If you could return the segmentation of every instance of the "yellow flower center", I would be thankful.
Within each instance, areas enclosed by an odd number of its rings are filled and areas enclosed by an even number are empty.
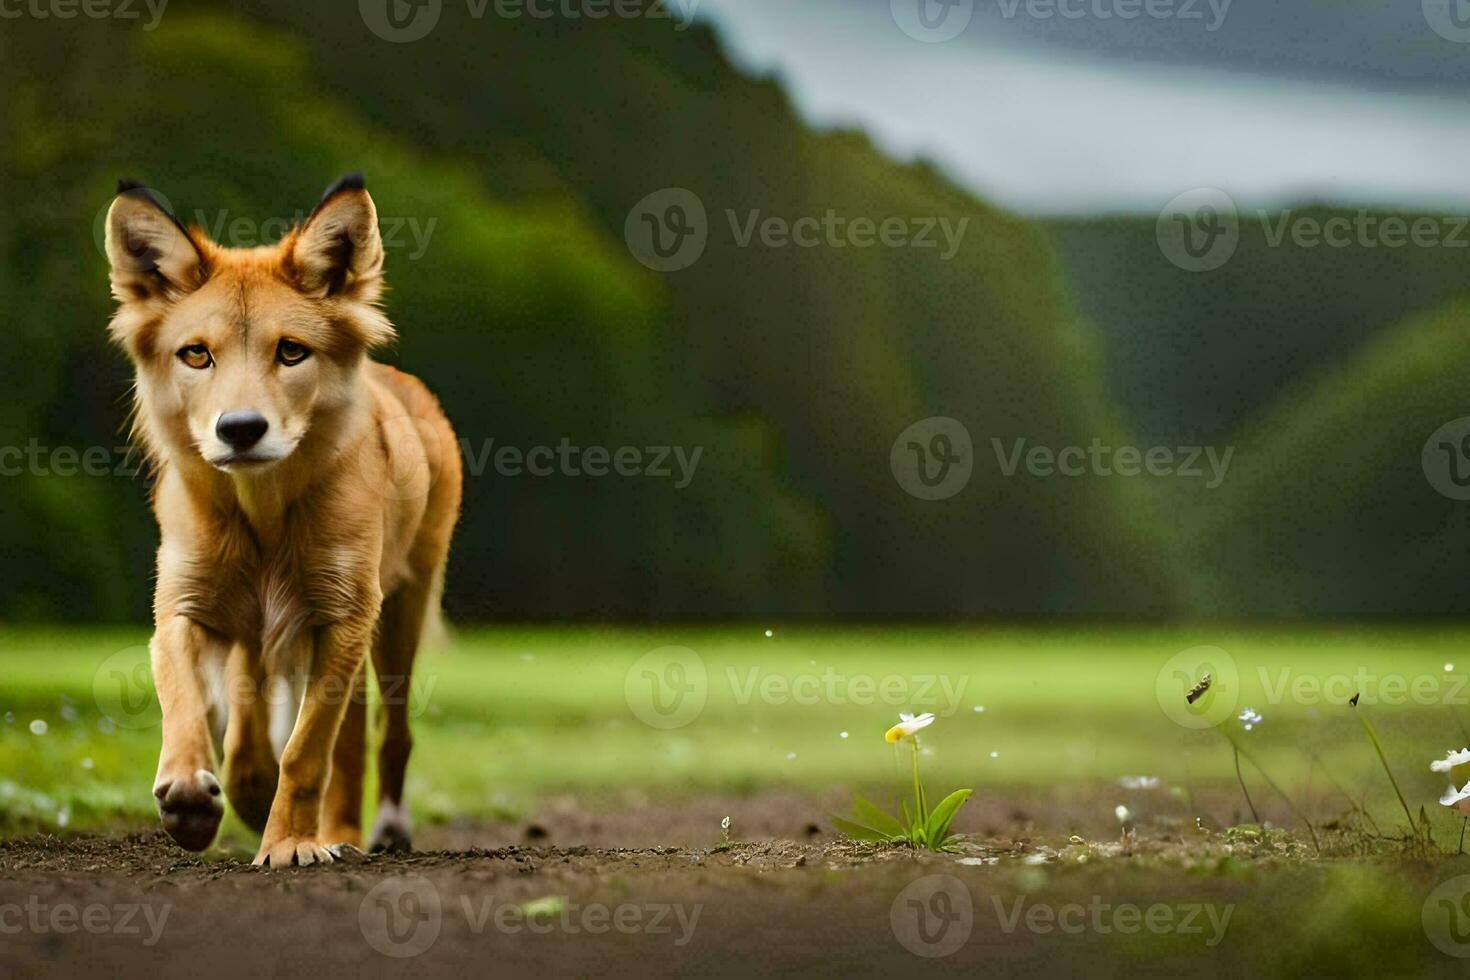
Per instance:
[[[889,743],[897,742],[904,737],[905,733],[902,725],[895,725],[885,732],[885,740]]]

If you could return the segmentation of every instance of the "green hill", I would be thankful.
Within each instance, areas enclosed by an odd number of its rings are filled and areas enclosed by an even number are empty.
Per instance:
[[[702,446],[700,469],[685,488],[660,479],[471,476],[447,600],[460,617],[1087,614],[1165,612],[1174,601],[1155,547],[1137,526],[1136,490],[1123,480],[1006,478],[992,461],[990,439],[1078,445],[1122,432],[1102,387],[1097,345],[1069,310],[1046,239],[1034,226],[981,204],[926,169],[895,165],[856,134],[813,134],[797,120],[778,87],[735,72],[706,28],[677,32],[661,21],[511,21],[447,5],[431,41],[389,45],[337,7],[279,2],[196,3],[148,34],[114,22],[21,21],[0,36],[0,78],[8,92],[0,165],[7,196],[0,232],[13,342],[26,356],[4,360],[0,443],[112,447],[125,409],[128,367],[105,343],[105,265],[92,237],[118,174],[140,175],[230,244],[252,244],[311,204],[328,179],[364,168],[384,222],[396,221],[399,241],[388,246],[389,308],[403,339],[391,357],[430,381],[477,460],[487,445]],[[140,478],[13,476],[0,506],[0,617],[110,619],[142,615],[148,603],[151,531]],[[758,216],[969,221],[954,256],[912,247],[777,247],[740,240],[736,227]],[[949,501],[917,501],[888,472],[889,446],[909,424],[933,414],[958,418],[971,430],[978,456],[970,486]],[[634,203],[667,186],[692,190],[709,213],[709,247],[693,267],[660,275],[638,264],[622,239]]]
[[[1470,504],[1439,492],[1426,474],[1442,474],[1441,446],[1431,446],[1428,469],[1422,455],[1427,441],[1447,423],[1470,416],[1470,304],[1463,300],[1389,328],[1341,365],[1323,370],[1250,423],[1238,437],[1240,463],[1211,506],[1197,512],[1195,532],[1188,539],[1189,562],[1200,573],[1190,590],[1191,606],[1207,613],[1291,616],[1411,615],[1462,616],[1470,611]]]
[[[1106,339],[1108,388],[1130,425],[1146,440],[1222,441],[1291,386],[1332,365],[1343,364],[1380,332],[1407,316],[1433,309],[1455,294],[1470,291],[1470,228],[1455,216],[1305,206],[1266,213],[1242,207],[1239,217],[1239,245],[1227,263],[1209,272],[1189,272],[1167,260],[1156,238],[1156,215],[1049,221],[1044,224],[1057,250],[1080,310]],[[1420,238],[1426,247],[1384,223],[1394,218],[1410,229],[1425,219],[1434,233]],[[1324,234],[1330,224],[1332,240],[1348,244],[1331,246]]]

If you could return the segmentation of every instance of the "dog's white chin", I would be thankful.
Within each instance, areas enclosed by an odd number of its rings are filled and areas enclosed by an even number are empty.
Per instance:
[[[287,457],[283,455],[274,455],[240,454],[241,455],[208,460],[211,466],[223,472],[231,474],[250,473],[260,473],[270,469]]]

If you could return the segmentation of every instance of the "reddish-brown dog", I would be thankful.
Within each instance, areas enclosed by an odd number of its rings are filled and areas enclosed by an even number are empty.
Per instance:
[[[153,502],[160,529],[151,662],[162,714],[162,748],[154,792],[165,829],[182,847],[197,851],[210,846],[223,813],[214,732],[223,719],[224,793],[241,817],[263,835],[255,863],[281,866],[333,860],[332,844],[361,845],[362,780],[366,756],[366,664],[370,654],[383,696],[378,805],[370,843],[373,849],[408,848],[409,829],[402,791],[411,742],[407,683],[426,620],[436,617],[449,543],[460,505],[462,473],[455,435],[434,397],[419,380],[368,359],[367,351],[394,338],[393,329],[378,306],[384,256],[374,204],[357,174],[334,184],[306,221],[273,247],[229,250],[186,228],[141,185],[124,181],[106,219],[106,244],[117,311],[110,329],[136,368],[136,432],[158,473]],[[296,715],[283,746],[272,746],[272,702]],[[267,693],[293,684],[297,694],[280,701]]]

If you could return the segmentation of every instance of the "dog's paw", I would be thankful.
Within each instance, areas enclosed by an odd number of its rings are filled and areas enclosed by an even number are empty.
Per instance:
[[[172,839],[186,850],[193,852],[204,851],[213,841],[224,813],[224,806],[219,782],[214,775],[206,770],[200,769],[190,776],[161,780],[153,791],[163,827]]]
[[[333,853],[317,839],[285,836],[275,840],[264,841],[252,863],[256,866],[274,868],[278,869],[293,866],[305,867],[310,865],[331,863],[335,859]]]
[[[383,800],[379,805],[370,839],[369,852],[374,853],[406,853],[412,850],[411,836],[406,807],[401,804],[396,805]]]

